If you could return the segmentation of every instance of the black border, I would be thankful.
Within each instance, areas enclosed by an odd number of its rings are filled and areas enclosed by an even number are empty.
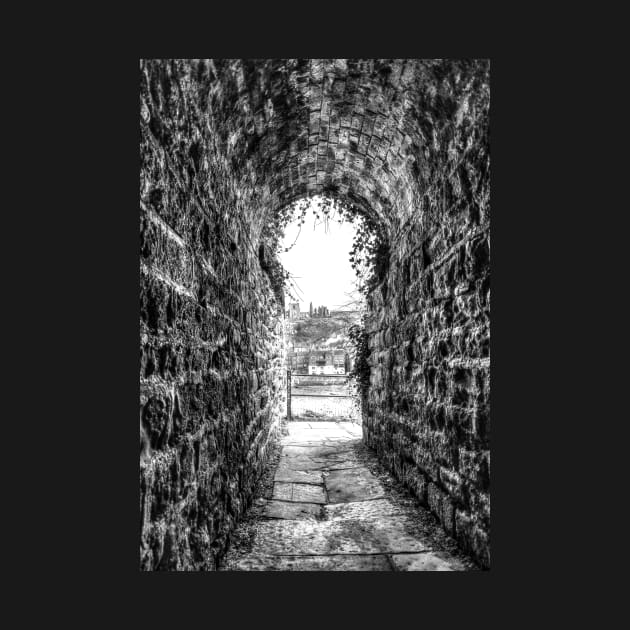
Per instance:
[[[63,123],[73,129],[75,142],[59,173],[78,193],[73,214],[58,202],[54,222],[64,240],[42,235],[69,274],[45,286],[42,308],[51,323],[38,333],[55,337],[53,361],[44,366],[55,383],[42,392],[39,414],[41,424],[56,423],[48,433],[58,441],[43,445],[59,475],[47,480],[47,471],[39,469],[35,477],[46,485],[47,497],[37,509],[46,513],[48,551],[55,569],[68,564],[78,579],[80,594],[87,590],[81,576],[98,576],[106,585],[106,602],[130,601],[160,611],[165,594],[190,600],[210,620],[227,596],[234,598],[234,614],[257,609],[256,595],[267,609],[292,603],[303,606],[302,615],[309,619],[317,609],[329,610],[336,593],[343,609],[363,607],[372,619],[391,623],[391,609],[410,603],[419,622],[423,613],[440,609],[449,620],[460,613],[484,618],[495,601],[514,601],[515,595],[553,593],[558,560],[552,545],[571,528],[561,511],[575,510],[564,490],[568,475],[552,477],[546,465],[556,463],[563,447],[565,426],[555,420],[567,410],[550,404],[563,368],[555,361],[552,350],[562,319],[551,316],[557,307],[558,275],[548,259],[562,240],[559,229],[566,217],[550,212],[540,186],[550,181],[540,175],[554,165],[554,157],[531,141],[553,136],[552,121],[541,121],[539,98],[553,83],[532,72],[532,61],[492,55],[478,47],[476,57],[491,58],[492,262],[492,413],[495,418],[492,445],[492,564],[491,571],[462,574],[447,584],[415,573],[391,578],[383,574],[280,574],[275,579],[268,575],[204,573],[193,592],[191,578],[178,578],[163,585],[138,570],[137,428],[129,413],[137,406],[138,281],[137,146],[131,139],[138,136],[138,57],[85,59],[66,80],[74,89],[71,107],[60,107]],[[76,424],[63,426],[67,416],[76,415]],[[395,56],[425,57],[419,51]]]

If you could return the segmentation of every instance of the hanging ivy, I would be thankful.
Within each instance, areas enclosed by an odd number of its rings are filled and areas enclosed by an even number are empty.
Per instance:
[[[316,225],[323,224],[327,231],[330,220],[351,223],[355,228],[355,234],[349,256],[349,262],[357,277],[357,287],[360,293],[365,296],[383,279],[388,265],[389,253],[385,231],[375,220],[351,202],[325,195],[317,196],[314,212]],[[266,232],[273,241],[277,255],[288,251],[296,245],[302,227],[306,221],[308,211],[311,207],[311,199],[305,198],[288,205],[278,212],[274,218],[267,226]],[[294,242],[287,247],[282,242],[284,231],[288,223],[296,223],[299,227],[298,234]],[[288,284],[290,278],[289,273],[285,269],[285,280]]]
[[[369,359],[370,353],[368,340],[368,336],[365,325],[365,315],[363,315],[361,323],[350,325],[348,333],[351,343],[353,355],[353,367],[349,373],[350,379],[353,379],[356,385],[357,392],[360,396],[363,405],[366,401],[370,380],[370,368]]]
[[[326,195],[317,197],[314,212],[315,225],[323,224],[327,231],[329,221],[349,222],[356,228],[351,249],[349,253],[349,262],[357,277],[357,289],[365,298],[385,277],[389,262],[389,249],[385,229],[369,215],[350,202]],[[312,204],[310,198],[305,198],[284,207],[266,227],[268,238],[272,238],[276,254],[289,251],[295,246]],[[353,384],[364,408],[369,387],[370,373],[368,336],[365,325],[365,313],[363,313],[361,323],[350,326],[348,332],[351,344],[350,350],[353,356],[353,367],[348,376]],[[284,230],[289,223],[297,223],[299,229],[295,241],[287,246],[283,242]],[[288,271],[284,270],[285,289],[290,289],[291,277]]]

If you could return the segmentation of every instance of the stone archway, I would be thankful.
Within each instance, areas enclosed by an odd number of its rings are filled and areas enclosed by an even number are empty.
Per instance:
[[[325,193],[353,203],[386,229],[390,246],[388,273],[369,297],[370,383],[366,441],[482,566],[489,566],[489,148],[488,144],[489,64],[483,60],[142,60],[140,65],[141,155],[141,568],[213,569],[234,524],[248,506],[254,481],[264,462],[268,438],[274,431],[282,394],[279,269],[273,255],[279,210],[300,197]]]

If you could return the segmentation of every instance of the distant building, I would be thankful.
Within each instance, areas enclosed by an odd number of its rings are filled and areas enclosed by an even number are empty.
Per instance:
[[[293,320],[295,319],[299,319],[300,315],[300,310],[299,303],[297,302],[291,302],[289,305],[289,319]]]
[[[347,373],[350,362],[350,357],[345,349],[330,350],[322,349],[307,350],[306,348],[300,347],[288,351],[287,356],[287,367],[292,370],[294,374],[325,375],[343,375]]]
[[[342,349],[343,350],[333,350],[333,365],[336,371],[336,373],[343,374],[346,372],[346,351]]]
[[[310,352],[306,351],[290,351],[288,354],[288,364],[290,368],[294,373],[299,374],[307,374],[308,372]]]
[[[311,305],[310,316],[316,318],[329,317],[330,313],[328,307],[324,306],[320,306],[315,309],[312,309],[312,302]]]
[[[310,354],[308,369],[309,375],[318,374],[334,374],[334,368],[332,360],[332,352],[317,351]]]
[[[345,360],[346,354],[345,350],[325,351],[311,351],[308,366],[308,374],[313,375],[326,375],[345,374]]]

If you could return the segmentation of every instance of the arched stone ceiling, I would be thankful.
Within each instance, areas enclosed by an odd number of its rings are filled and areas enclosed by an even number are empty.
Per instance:
[[[381,453],[462,545],[488,567],[490,526],[490,273],[488,112],[489,108],[489,62],[482,60],[176,60],[140,60],[141,443],[142,569],[216,569],[233,525],[249,501],[281,410],[283,385],[281,318],[281,269],[273,257],[281,226],[275,211],[297,198],[327,191],[358,204],[389,231],[384,272],[366,298],[369,376],[364,421],[366,444]]]
[[[472,135],[484,132],[478,117],[487,117],[489,94],[487,62],[477,60],[313,59],[285,59],[281,60],[198,60],[198,74],[208,73],[211,79],[209,106],[215,121],[221,121],[216,130],[233,169],[239,171],[259,192],[265,211],[274,210],[301,197],[327,193],[349,200],[375,216],[387,226],[401,222],[423,209],[422,198],[445,172],[456,167],[473,141]]]

